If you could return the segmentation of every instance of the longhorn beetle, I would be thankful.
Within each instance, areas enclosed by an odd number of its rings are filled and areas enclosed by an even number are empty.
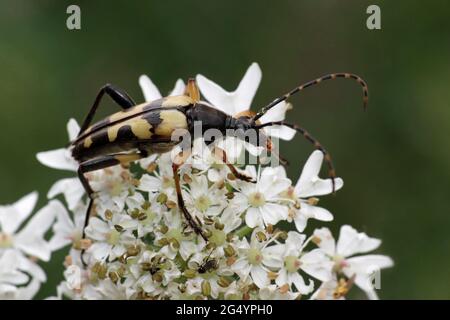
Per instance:
[[[364,108],[368,101],[368,88],[364,80],[356,75],[348,73],[332,73],[303,84],[274,100],[257,113],[246,113],[230,116],[200,100],[200,94],[194,79],[189,80],[184,95],[167,97],[150,102],[136,104],[128,94],[110,84],[103,86],[97,95],[92,106],[83,123],[76,139],[70,143],[72,155],[79,164],[78,176],[90,199],[87,210],[83,232],[84,237],[94,199],[94,192],[84,174],[88,172],[120,164],[124,165],[148,156],[153,153],[161,154],[171,150],[180,142],[172,139],[172,134],[178,129],[183,129],[193,136],[195,124],[201,122],[202,134],[209,129],[216,129],[226,136],[230,129],[247,131],[253,129],[259,132],[265,127],[277,125],[290,127],[300,133],[318,149],[322,151],[329,170],[328,174],[332,181],[333,193],[335,188],[335,171],[330,155],[323,146],[304,129],[300,126],[283,121],[270,122],[261,124],[258,120],[268,111],[281,102],[304,89],[331,79],[342,78],[354,79],[362,86]],[[178,205],[191,229],[207,241],[206,235],[202,228],[199,220],[193,218],[186,208],[183,200],[180,183],[179,168],[190,154],[182,152],[173,161],[172,165]],[[112,115],[91,125],[94,116],[105,93],[109,95],[123,110]],[[241,173],[231,164],[227,162],[226,154],[223,150],[216,148],[214,154],[222,160],[229,168],[236,178],[250,181],[249,177]],[[266,147],[270,144],[269,138]]]

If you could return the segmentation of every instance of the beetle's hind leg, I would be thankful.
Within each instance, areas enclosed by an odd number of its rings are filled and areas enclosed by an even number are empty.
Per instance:
[[[115,102],[124,109],[127,109],[136,105],[136,104],[133,100],[127,93],[120,89],[110,84],[105,84],[100,90],[97,95],[95,100],[80,129],[79,136],[86,130],[91,123],[101,101],[105,93]]]
[[[147,152],[142,152],[140,153],[137,152],[133,153],[125,153],[113,154],[104,156],[86,161],[81,163],[78,170],[78,175],[81,182],[89,198],[89,202],[88,207],[86,213],[85,220],[82,232],[82,238],[85,239],[85,230],[88,225],[91,214],[94,198],[95,200],[95,194],[90,185],[88,180],[85,175],[85,173],[94,171],[120,164],[126,165],[133,161],[138,160],[147,156]],[[83,258],[85,250],[86,249],[82,249],[81,254],[81,260],[84,266],[87,265]]]
[[[188,223],[195,233],[199,234],[205,241],[209,241],[208,240],[205,233],[201,227],[201,222],[193,217],[186,208],[182,194],[180,180],[179,172],[178,171],[180,167],[186,160],[189,157],[190,153],[185,151],[177,155],[174,160],[172,166],[175,185],[177,196],[178,207],[179,207]]]

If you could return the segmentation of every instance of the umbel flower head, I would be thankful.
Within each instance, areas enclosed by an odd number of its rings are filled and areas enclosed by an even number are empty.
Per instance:
[[[64,280],[58,285],[54,298],[95,299],[343,299],[352,285],[358,286],[372,298],[377,298],[371,282],[374,271],[392,266],[391,258],[380,255],[363,255],[380,246],[380,240],[371,238],[347,225],[343,226],[337,245],[327,227],[307,232],[309,218],[329,223],[334,217],[328,210],[318,206],[318,197],[333,193],[332,180],[319,178],[323,155],[315,150],[307,160],[296,183],[292,183],[282,166],[241,165],[239,171],[255,181],[249,182],[237,179],[225,164],[217,162],[201,139],[194,140],[191,160],[181,166],[182,193],[188,210],[202,225],[207,241],[192,230],[178,208],[170,154],[154,155],[129,168],[118,166],[86,174],[97,195],[89,223],[82,238],[87,199],[80,183],[75,177],[60,180],[53,185],[47,195],[51,199],[62,194],[67,207],[57,200],[52,200],[27,223],[40,232],[29,233],[28,226],[18,227],[28,217],[36,201],[34,193],[13,205],[0,208],[0,261],[9,261],[7,268],[0,262],[0,295],[31,298],[45,279],[42,270],[35,264],[36,259],[48,260],[52,251],[70,247],[65,260]],[[235,91],[229,93],[204,76],[198,75],[197,81],[204,98],[230,115],[248,111],[261,79],[261,70],[255,62],[250,67]],[[78,166],[66,148],[39,153],[36,158],[48,167],[75,172]],[[236,160],[244,150],[257,154],[258,150],[231,138],[219,142],[230,156],[228,160]],[[161,94],[148,76],[141,76],[139,80],[146,102],[160,98]],[[283,103],[260,119],[262,123],[284,119],[289,104]],[[267,135],[287,140],[293,139],[294,132],[288,128],[273,128]],[[68,124],[69,140],[78,134],[79,126],[72,118]],[[185,84],[179,79],[170,95],[183,95]],[[343,187],[343,180],[335,179],[335,191]],[[51,228],[51,238],[44,238],[44,233]],[[81,263],[82,250],[86,264]]]

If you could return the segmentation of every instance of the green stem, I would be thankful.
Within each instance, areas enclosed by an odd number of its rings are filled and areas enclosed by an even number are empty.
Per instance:
[[[254,230],[246,225],[242,227],[236,231],[236,235],[237,234],[239,238],[242,238],[249,234]]]

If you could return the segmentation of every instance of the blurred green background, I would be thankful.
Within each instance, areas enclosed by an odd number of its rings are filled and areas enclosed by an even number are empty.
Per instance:
[[[446,1],[286,1],[129,1],[121,3],[106,1],[1,1],[0,5],[0,147],[2,151],[0,171],[0,203],[11,203],[32,190],[40,191],[39,207],[46,203],[46,192],[55,180],[70,174],[41,166],[35,158],[36,152],[61,147],[67,142],[66,123],[71,116],[81,121],[93,101],[99,87],[108,82],[124,87],[138,102],[143,100],[137,81],[142,72],[148,74],[165,94],[169,91],[178,77],[186,78],[200,72],[230,90],[234,89],[251,62],[258,61],[263,71],[263,80],[254,103],[255,109],[302,82],[329,72],[346,71],[357,73],[367,80],[370,90],[369,111],[361,111],[361,89],[351,81],[328,82],[293,98],[294,109],[288,119],[300,123],[318,138],[333,155],[338,175],[344,178],[346,187],[335,196],[323,199],[323,204],[335,214],[335,222],[329,224],[333,230],[346,223],[384,240],[379,252],[393,256],[396,266],[383,272],[380,296],[387,299],[414,298],[450,298],[450,150],[448,141],[450,126],[450,3]],[[291,163],[289,170],[291,178],[296,181],[302,165],[313,148],[299,137],[290,143],[284,143],[281,150]],[[62,278],[63,251],[54,256],[51,265],[44,264],[50,280],[38,296],[42,298],[55,293],[55,286]],[[371,31],[366,28],[366,7],[371,4],[379,4],[382,14],[382,30]],[[66,27],[66,8],[70,3],[81,6],[81,31],[69,31]],[[109,100],[103,112],[111,112],[116,109]]]

